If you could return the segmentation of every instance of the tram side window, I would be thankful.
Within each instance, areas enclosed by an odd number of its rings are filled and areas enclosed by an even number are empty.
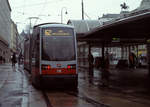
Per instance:
[[[34,35],[33,41],[32,42],[32,46],[31,44],[32,48],[31,52],[32,54],[32,60],[34,61],[31,61],[35,63],[35,66],[39,66],[39,33],[38,35]]]
[[[36,58],[36,44],[34,43],[36,43],[34,38],[31,38],[34,40],[30,43],[32,43],[31,47],[33,48],[31,48],[32,58]],[[33,36],[35,36],[34,34]]]
[[[34,42],[33,47],[32,54],[32,58],[36,58],[36,46]]]
[[[35,52],[36,62],[36,66],[39,66],[40,54],[40,49],[39,51],[40,47],[40,42],[39,44],[40,40],[40,37],[38,33],[35,44]]]

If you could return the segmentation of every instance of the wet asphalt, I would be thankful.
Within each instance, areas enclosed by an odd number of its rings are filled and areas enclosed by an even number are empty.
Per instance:
[[[101,74],[100,70],[94,69],[94,73],[93,76],[89,75],[87,71],[87,69],[81,69],[79,70],[78,85],[78,91],[71,90],[65,89],[66,90],[56,89],[51,90],[47,89],[45,92],[50,104],[50,107],[128,107],[126,106],[133,107],[149,107],[150,103],[149,88],[147,84],[149,83],[147,79],[147,72],[145,69],[127,70],[117,70],[115,69],[111,70],[110,85],[109,87],[102,87],[101,84]],[[27,72],[23,70],[23,66],[22,65],[20,66],[16,65],[16,67],[12,68],[10,64],[4,64],[0,65],[0,107],[47,107],[47,105],[44,97],[42,93],[42,91],[36,89],[31,85],[30,76]]]
[[[0,67],[0,107],[46,107],[45,101],[41,92],[41,91],[34,89],[30,82],[29,76],[27,76],[26,72],[24,72],[22,64],[21,66],[16,65],[14,68],[10,65],[12,64],[1,64]]]
[[[150,105],[150,99],[149,101],[150,95],[149,97],[147,83],[142,83],[147,81],[147,70],[143,69],[121,69],[123,70],[117,69],[113,69],[109,72],[111,72],[109,87],[102,87],[101,75],[101,71],[96,69],[94,69],[94,73],[93,75],[89,75],[87,71],[87,69],[80,69],[78,81],[79,82],[78,87],[78,92],[67,90],[64,91],[60,90],[47,91],[47,95],[50,101],[50,107],[128,107],[126,106],[133,107],[149,107]],[[143,94],[143,92],[145,93],[147,94]]]

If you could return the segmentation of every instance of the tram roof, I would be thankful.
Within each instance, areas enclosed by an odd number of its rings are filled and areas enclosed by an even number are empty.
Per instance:
[[[145,12],[147,13],[144,13],[137,15],[132,16],[120,19],[117,20],[103,25],[95,28],[95,29],[92,30],[86,33],[85,36],[80,38],[80,39],[87,40],[92,40],[90,41],[97,40],[101,40],[108,41],[115,37],[115,38],[126,39],[139,39],[150,38],[150,32],[149,28],[150,24],[150,12]]]
[[[65,24],[57,23],[44,23],[34,26],[34,28],[38,27],[42,28],[51,27],[62,27],[75,28],[73,26]]]

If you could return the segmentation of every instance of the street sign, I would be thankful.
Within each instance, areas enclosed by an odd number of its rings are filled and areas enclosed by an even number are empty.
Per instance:
[[[116,37],[112,38],[112,42],[120,42],[120,38],[114,38]]]

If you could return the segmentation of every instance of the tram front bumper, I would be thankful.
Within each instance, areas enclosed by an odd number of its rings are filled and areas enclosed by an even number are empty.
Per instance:
[[[78,83],[78,75],[42,75],[41,78],[42,85],[51,86],[67,86],[67,85],[71,86],[76,87]]]

